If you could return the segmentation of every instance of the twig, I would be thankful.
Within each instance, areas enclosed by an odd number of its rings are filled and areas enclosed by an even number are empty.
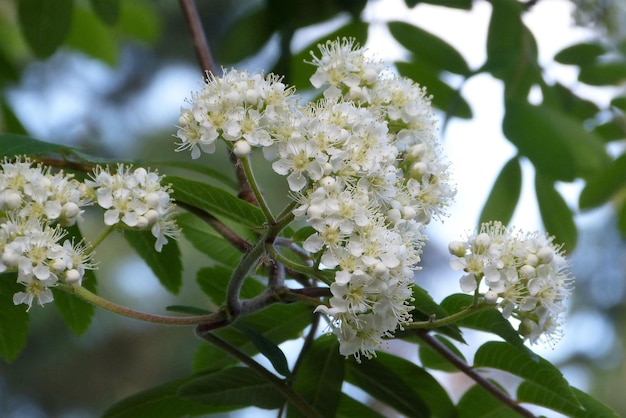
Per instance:
[[[218,70],[213,59],[200,19],[194,0],[179,0],[180,5],[191,33],[197,58],[204,73],[209,72],[213,74]]]

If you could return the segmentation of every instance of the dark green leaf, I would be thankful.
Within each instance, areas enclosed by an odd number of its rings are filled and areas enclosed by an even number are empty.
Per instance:
[[[219,60],[225,63],[236,63],[259,52],[268,41],[276,28],[271,26],[269,16],[270,12],[266,7],[250,12],[231,25],[218,51]]]
[[[406,5],[411,8],[420,3],[429,4],[450,8],[455,8],[465,10],[471,10],[473,4],[472,0],[405,0]]]
[[[578,177],[587,177],[603,169],[610,160],[604,148],[602,140],[592,133],[585,130],[582,123],[555,109],[545,106],[533,106],[525,101],[517,100],[506,101],[506,112],[503,122],[503,131],[508,139],[518,148],[520,153],[528,157],[538,172],[558,180],[571,181]]]
[[[353,418],[357,417],[378,418],[386,418],[378,412],[374,410],[368,406],[342,393],[340,398],[339,405],[337,411],[336,418]]]
[[[114,25],[118,20],[120,13],[120,0],[90,0],[91,6],[96,15],[100,18],[101,21],[108,25]]]
[[[618,230],[619,230],[622,237],[626,237],[626,202],[625,202],[619,207],[617,215]]]
[[[423,366],[428,369],[439,370],[453,373],[459,370],[440,354],[427,344],[420,344],[419,349],[419,356]],[[465,358],[458,348],[446,338],[438,335],[433,337],[435,338],[452,352],[459,358],[466,362]]]
[[[555,55],[554,60],[562,64],[576,65],[580,67],[583,67],[594,61],[594,59],[605,53],[606,51],[602,45],[595,43],[582,42],[577,44],[572,45],[565,48],[560,51]]]
[[[399,412],[412,417],[452,417],[456,416],[456,411],[447,393],[433,377],[423,369],[409,361],[387,353],[379,352],[377,358],[363,361],[360,365],[351,361],[346,363],[347,381],[362,389],[375,398],[385,403]]]
[[[514,157],[505,164],[497,178],[494,184],[487,200],[481,212],[479,220],[479,225],[485,222],[496,220],[500,221],[505,225],[509,223],[512,217],[520,197],[522,182],[522,175],[520,163],[518,158]]]
[[[482,386],[474,385],[462,396],[457,406],[458,412],[458,418],[474,418],[478,417],[501,418],[511,418],[519,416],[510,408],[484,389]]]
[[[69,32],[72,18],[72,0],[58,0],[54,1],[44,0],[20,0],[18,3],[18,16],[20,24],[25,40],[38,58],[46,58],[52,55],[61,45]]]
[[[26,136],[8,133],[0,133],[0,157],[12,158],[19,155],[24,155],[37,156],[55,153],[65,155],[73,153],[73,148],[51,143],[45,142]]]
[[[618,108],[623,111],[626,110],[626,96],[617,96],[619,97],[615,97],[611,100],[610,105]]]
[[[304,227],[299,229],[293,234],[292,239],[293,241],[298,242],[302,242],[308,238],[308,237],[316,232],[314,228],[311,226],[306,226]]]
[[[583,99],[578,96],[565,86],[559,83],[552,85],[542,84],[542,92],[544,95],[544,104],[557,109],[568,115],[577,119],[582,122],[589,120],[594,118],[600,110],[599,106],[595,103],[589,100]]]
[[[427,321],[431,319],[440,319],[449,315],[440,305],[438,305],[431,297],[426,290],[416,285],[413,285],[413,300],[410,304],[415,307],[413,314],[414,321]],[[449,326],[440,327],[435,329],[436,332],[444,334],[464,344],[465,342],[460,331],[456,325],[447,325]],[[402,338],[414,335],[409,329],[405,331],[396,331],[396,338]]]
[[[231,194],[220,188],[204,183],[175,176],[166,176],[164,182],[172,185],[173,190],[172,197],[176,200],[196,207],[216,216],[222,216],[250,227],[257,228],[261,226],[265,221],[262,211],[257,207]]]
[[[525,352],[504,342],[491,341],[484,344],[477,350],[474,360],[474,367],[488,367],[505,371],[525,379],[527,387],[534,385],[554,402],[567,402],[578,406],[578,401],[572,392],[568,383],[563,377],[559,370],[546,360],[537,355],[535,361]]]
[[[587,182],[579,197],[579,205],[581,209],[590,209],[604,204],[626,185],[626,154],[622,154],[609,165],[606,170],[591,178]]]
[[[626,127],[624,124],[624,119],[620,116],[614,115],[612,119],[598,125],[593,128],[592,132],[600,137],[607,142],[621,140],[626,137]]]
[[[574,387],[570,387],[572,391],[578,400],[580,404],[585,410],[587,414],[586,416],[590,418],[616,418],[620,416],[614,411],[588,394]]]
[[[582,392],[570,387],[571,392],[575,395],[576,400],[564,399],[556,393],[545,391],[544,387],[535,384],[530,382],[522,382],[519,387],[517,393],[517,397],[519,401],[543,406],[555,411],[560,412],[571,418],[587,418],[610,417],[618,416],[608,408],[588,395],[579,396]],[[581,400],[585,401],[587,405],[582,404]],[[591,409],[586,409],[588,405]]]
[[[24,286],[16,282],[17,274],[0,274],[0,357],[9,363],[14,360],[26,345],[29,325],[29,314],[26,312],[27,306],[22,304],[16,306],[13,302],[13,295],[18,292],[24,291]],[[37,309],[37,306],[32,309]]]
[[[512,326],[510,322],[504,318],[500,312],[494,307],[493,309],[482,311],[458,321],[457,325],[498,335],[510,344],[527,353],[530,357],[534,357],[534,354],[524,346],[523,341],[517,332]],[[454,294],[449,296],[442,301],[441,306],[451,314],[464,310],[471,306],[473,302],[473,297],[465,294]]]
[[[184,237],[199,251],[206,255],[213,260],[226,266],[235,267],[242,258],[242,254],[227,241],[216,234],[214,230],[205,222],[194,215],[188,213],[184,213],[177,217],[177,223],[181,229]]]
[[[404,47],[413,53],[415,56],[413,60],[416,64],[421,65],[425,62],[437,70],[444,70],[456,74],[467,75],[471,72],[467,63],[461,54],[453,47],[445,41],[429,32],[408,23],[400,21],[388,22],[389,30],[395,39]]]
[[[611,61],[609,62],[596,62],[582,67],[578,77],[580,81],[586,84],[596,86],[609,86],[621,84],[624,81],[626,81],[626,62],[620,61]]]
[[[556,241],[564,244],[566,251],[573,251],[577,242],[577,228],[573,218],[573,213],[561,195],[555,188],[554,182],[546,178],[539,173],[536,173],[535,180],[535,186],[538,203],[544,226],[547,232],[556,237]]]
[[[152,43],[157,40],[161,29],[161,23],[160,18],[155,9],[154,2],[134,0],[132,1],[125,1],[121,2],[121,12],[118,25],[124,34],[128,35],[145,42]]]
[[[197,378],[197,376],[193,376],[175,380],[128,397],[118,402],[107,409],[103,414],[103,418],[170,418],[184,416],[190,416],[204,414],[216,413],[233,409],[226,407],[217,407],[198,403],[188,400],[180,399],[177,395],[179,388],[183,385]]]
[[[137,161],[137,164],[147,167],[162,167],[166,169],[174,168],[178,168],[204,175],[218,182],[232,190],[237,190],[237,182],[231,177],[222,172],[215,169],[206,164],[201,164],[196,162],[186,161]]]
[[[466,101],[460,94],[459,90],[455,90],[446,83],[441,80],[434,70],[427,65],[417,62],[406,63],[404,62],[396,62],[395,64],[400,74],[413,80],[423,86],[426,86],[428,93],[433,95],[432,101],[434,106],[440,109],[450,116],[468,119],[472,117],[472,111],[469,105]]]
[[[315,340],[306,352],[295,377],[293,384],[294,390],[317,411],[324,417],[335,417],[342,392],[341,388],[343,383],[345,359],[339,353],[339,347],[337,339],[334,335],[325,335]],[[295,418],[303,416],[301,412],[290,404],[287,411],[287,418]]]
[[[66,44],[92,57],[100,60],[112,66],[116,63],[118,54],[117,44],[109,28],[104,25],[101,20],[88,10],[81,7],[75,7],[73,15],[71,28]]]
[[[155,239],[149,231],[124,231],[124,237],[151,269],[162,285],[170,292],[176,294],[182,285],[182,266],[180,250],[176,241],[170,239],[166,245],[164,245],[161,252],[156,252],[154,245]]]
[[[232,367],[217,372],[200,376],[182,385],[178,391],[178,395],[181,399],[208,404],[213,406],[238,407],[254,406],[265,409],[277,409],[285,403],[285,399],[282,393],[273,385],[266,381],[251,369],[243,367]]]
[[[4,131],[16,134],[25,135],[27,132],[22,123],[18,118],[13,110],[7,102],[1,99],[0,104],[1,102],[0,118],[4,126]],[[3,65],[0,61],[0,67]]]
[[[232,325],[237,329],[245,334],[249,340],[253,343],[260,353],[266,357],[270,361],[277,372],[286,377],[291,375],[291,373],[284,353],[279,347],[266,337],[244,323],[239,322]]]

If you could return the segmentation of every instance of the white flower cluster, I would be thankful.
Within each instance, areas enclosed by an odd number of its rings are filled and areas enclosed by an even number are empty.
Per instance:
[[[505,317],[512,317],[520,321],[519,334],[534,344],[542,336],[549,342],[559,335],[560,317],[565,311],[564,301],[569,294],[572,280],[567,270],[567,264],[560,247],[554,244],[551,237],[538,233],[524,233],[504,227],[500,222],[490,222],[482,224],[479,232],[468,236],[467,241],[454,241],[449,244],[449,251],[454,256],[451,260],[451,266],[466,273],[460,280],[461,289],[465,292],[479,291],[484,288],[484,298],[487,303],[496,304],[501,308]]]
[[[94,268],[91,249],[66,237],[68,232],[62,227],[70,227],[82,220],[83,208],[97,200],[98,204],[105,209],[104,222],[109,226],[117,224],[121,219],[128,228],[140,230],[150,228],[156,239],[155,248],[158,252],[167,241],[166,237],[173,237],[177,231],[172,215],[173,209],[168,188],[160,185],[161,176],[140,167],[131,172],[130,168],[120,165],[116,174],[110,174],[108,169],[96,168],[93,179],[82,182],[61,171],[53,173],[48,169],[27,159],[18,158],[14,161],[5,160],[0,163],[0,263],[0,273],[17,271],[17,281],[25,286],[25,291],[17,292],[13,298],[15,304],[26,304],[30,308],[35,300],[41,305],[51,302],[53,298],[50,288],[61,282],[68,284],[81,284],[86,270]]]
[[[195,159],[203,151],[213,153],[217,137],[236,144],[232,147],[239,156],[236,143],[245,140],[249,146],[262,146],[266,158],[274,160],[272,167],[279,174],[287,177],[288,184],[298,205],[294,211],[296,218],[304,220],[316,230],[303,244],[304,249],[320,256],[323,266],[337,270],[329,306],[318,308],[333,318],[332,327],[339,339],[341,354],[371,357],[384,339],[411,320],[411,284],[425,238],[422,231],[431,218],[441,216],[454,194],[435,133],[435,119],[430,100],[424,89],[412,81],[383,73],[384,67],[380,61],[365,58],[364,51],[351,40],[343,39],[320,45],[321,56],[310,62],[318,68],[310,80],[315,88],[325,87],[324,97],[316,102],[300,106],[290,99],[292,92],[274,76],[263,78],[234,70],[226,72],[223,78],[213,77],[201,92],[192,96],[190,109],[182,109],[177,136],[181,139],[178,150],[190,148]],[[241,129],[252,113],[254,122],[246,122],[247,130]],[[267,91],[273,92],[274,100],[269,101]]]
[[[25,286],[25,292],[15,293],[13,300],[15,304],[25,303],[30,307],[35,299],[42,305],[53,300],[50,288],[60,280],[69,283],[81,283],[85,270],[93,267],[82,243],[75,243],[65,238],[66,232],[59,226],[71,226],[81,219],[83,211],[82,207],[90,203],[89,189],[70,175],[60,172],[53,174],[40,165],[34,165],[29,159],[18,159],[14,162],[4,160],[0,165],[3,169],[0,173],[0,272],[18,271],[17,281]]]
[[[115,173],[112,174],[108,168],[97,167],[91,179],[84,182],[95,191],[98,205],[105,209],[104,218],[105,225],[110,226],[124,224],[124,228],[139,230],[149,229],[156,239],[155,246],[156,251],[160,252],[168,237],[172,238],[176,237],[178,230],[173,217],[174,206],[172,204],[169,187],[161,185],[162,176],[155,172],[150,172],[143,168],[132,169],[132,167],[119,164]]]

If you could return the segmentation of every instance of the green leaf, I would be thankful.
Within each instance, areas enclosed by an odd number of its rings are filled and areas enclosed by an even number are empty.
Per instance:
[[[118,48],[117,43],[113,36],[111,31],[92,13],[88,10],[81,7],[75,7],[73,15],[71,28],[66,43],[70,46],[86,54],[91,57],[98,59],[112,66],[116,64],[118,55]]]
[[[184,237],[199,251],[206,255],[213,260],[225,266],[235,267],[242,258],[242,253],[226,240],[216,235],[216,232],[205,222],[200,219],[196,216],[189,213],[184,213],[177,217],[177,223],[181,229]]]
[[[565,86],[559,83],[552,85],[542,84],[542,92],[544,95],[544,104],[554,108],[558,109],[569,116],[573,117],[584,123],[590,119],[594,118],[600,110],[599,106],[590,100],[582,99]]]
[[[523,342],[518,333],[512,326],[510,322],[503,317],[501,313],[495,307],[493,309],[482,311],[465,318],[455,323],[459,326],[478,330],[498,335],[510,344],[525,352],[532,358],[534,358],[534,354],[524,346]],[[451,314],[461,311],[471,306],[473,302],[473,297],[465,294],[454,294],[447,297],[442,301],[441,306]]]
[[[243,323],[236,323],[232,325],[240,331],[244,333],[255,346],[261,354],[265,356],[269,360],[276,371],[277,372],[286,377],[290,376],[291,374],[285,355],[279,347],[261,333]]]
[[[395,409],[401,413],[413,417],[427,417],[431,416],[444,417],[456,417],[456,411],[447,393],[436,380],[425,370],[409,361],[380,351],[375,359],[367,360],[360,364],[351,361],[346,363],[346,375],[347,381],[362,389],[375,398]]]
[[[11,132],[15,134],[25,135],[27,132],[23,125],[13,110],[8,103],[4,100],[0,100],[0,121],[3,125],[3,130],[7,132]],[[0,61],[0,68],[4,64]]]
[[[118,25],[124,34],[128,35],[136,39],[149,43],[153,43],[158,39],[161,29],[161,21],[153,3],[154,2],[146,1],[132,0],[134,1],[125,1],[121,2],[121,12]]]
[[[535,186],[538,203],[544,226],[547,232],[556,237],[556,241],[564,244],[566,251],[573,251],[577,243],[577,228],[573,218],[573,213],[561,195],[556,189],[553,181],[544,177],[540,173],[536,173],[535,180]]]
[[[555,55],[554,60],[562,64],[572,65],[576,65],[580,67],[584,67],[606,52],[605,48],[601,45],[597,43],[582,42],[577,44],[572,45],[565,48],[560,51]]]
[[[17,275],[12,273],[10,274],[0,274],[0,357],[9,363],[14,360],[26,345],[29,326],[29,315],[26,311],[27,307],[22,304],[16,306],[13,302],[13,295],[18,292],[24,291],[24,286],[16,282]]]
[[[459,413],[458,418],[474,418],[478,417],[501,418],[510,418],[518,416],[513,410],[496,398],[481,386],[475,385],[468,389],[464,394],[459,401],[457,408]]]
[[[155,239],[149,231],[124,231],[124,237],[151,269],[162,285],[171,293],[177,294],[182,285],[182,266],[180,250],[176,241],[170,239],[166,245],[164,245],[160,253],[154,249],[154,243]]]
[[[223,41],[218,50],[218,54],[219,60],[225,63],[236,63],[259,52],[268,41],[276,28],[271,25],[269,14],[271,13],[266,7],[262,7],[245,15],[230,26]]]
[[[413,302],[412,300],[411,305],[415,307],[412,314],[413,314],[414,321],[429,321],[431,318],[440,319],[448,316],[448,312],[435,302],[427,291],[419,286],[413,284],[412,289]],[[456,325],[448,325],[434,329],[434,331],[447,335],[464,344],[465,342],[460,331]],[[396,338],[401,338],[407,335],[414,335],[412,332],[407,330],[408,331],[396,331]]]
[[[614,411],[588,394],[574,387],[570,387],[572,391],[587,414],[584,416],[591,418],[616,418],[620,416]]]
[[[607,86],[618,85],[625,81],[626,81],[626,62],[622,61],[611,61],[607,62],[594,62],[581,68],[578,78],[583,83],[594,86]]]
[[[213,406],[240,407],[254,406],[265,409],[277,409],[285,403],[285,399],[282,393],[273,385],[265,380],[252,370],[244,367],[233,367],[198,377],[182,385],[178,391],[178,395],[181,399],[208,404]]]
[[[624,111],[626,110],[626,96],[618,96],[616,97],[615,97],[611,100],[610,105],[616,107],[621,110]]]
[[[626,153],[616,158],[606,169],[606,170],[591,178],[587,182],[579,197],[579,205],[580,209],[590,209],[604,204],[626,185]]]
[[[0,133],[0,157],[12,158],[19,155],[24,155],[37,156],[51,154],[55,153],[63,155],[68,155],[73,153],[73,148],[56,144],[41,141],[27,136],[8,133]]]
[[[522,182],[522,173],[519,158],[513,157],[503,167],[495,182],[479,217],[479,225],[485,222],[495,220],[499,220],[505,225],[509,223],[512,217],[520,197]]]
[[[342,393],[340,397],[339,405],[335,417],[338,418],[353,418],[357,417],[378,418],[386,418],[378,412],[372,409],[368,406]]]
[[[188,161],[137,161],[137,163],[145,167],[162,167],[166,169],[174,168],[178,168],[204,175],[218,182],[232,190],[237,190],[237,182],[231,177],[222,172],[217,170],[206,164],[201,164],[196,162]]]
[[[99,18],[103,22],[108,25],[112,26],[118,21],[120,14],[120,0],[90,0],[91,6],[94,12]]]
[[[73,295],[55,288],[51,288],[54,295],[54,303],[65,322],[72,331],[77,335],[82,335],[89,327],[95,313],[95,306]],[[95,273],[91,270],[87,270],[84,276],[82,286],[94,293],[97,285]]]
[[[405,2],[409,8],[411,8],[420,3],[429,4],[450,8],[455,8],[465,10],[471,10],[473,4],[472,0],[405,0]]]
[[[107,409],[103,414],[103,418],[167,418],[205,414],[216,413],[229,410],[233,408],[222,407],[220,408],[214,406],[206,405],[187,400],[180,399],[177,395],[179,388],[183,385],[197,378],[197,376],[192,376],[175,380],[139,393],[135,394],[116,403]]]
[[[586,178],[603,169],[610,161],[601,139],[594,134],[585,130],[581,122],[571,118],[558,110],[544,105],[535,106],[521,100],[508,100],[506,104],[506,112],[503,122],[503,131],[507,138],[518,148],[520,153],[528,157],[538,172],[557,180],[571,181],[578,177]]]
[[[439,78],[435,71],[427,65],[417,62],[405,63],[407,62],[396,62],[395,64],[400,74],[413,80],[423,86],[426,86],[428,93],[433,95],[432,101],[434,106],[444,111],[448,115],[468,119],[472,117],[472,111],[469,105],[466,101],[460,94],[459,90],[455,90]]]
[[[452,46],[440,38],[425,30],[405,22],[400,21],[388,22],[389,30],[394,38],[404,47],[410,51],[415,55],[414,62],[421,66],[425,62],[438,70],[444,70],[455,74],[468,75],[471,71],[467,63],[461,54]]]
[[[293,384],[294,390],[317,411],[324,417],[335,417],[342,392],[342,386],[344,378],[344,371],[345,360],[339,353],[339,345],[337,339],[334,335],[324,335],[314,341],[306,352],[295,377]],[[289,405],[287,411],[287,418],[294,418],[304,416],[293,405]]]
[[[582,397],[577,396],[577,393],[583,393],[570,387],[571,392],[575,395],[576,401],[565,399],[552,392],[548,392],[542,387],[530,382],[522,382],[518,388],[517,393],[518,401],[540,405],[555,411],[560,412],[571,418],[577,417],[584,418],[611,417],[617,416],[615,413],[588,395],[586,395],[585,401],[595,401],[595,406],[592,411],[586,409],[579,401]]]
[[[18,17],[23,34],[26,41],[36,56],[42,59],[47,58],[53,54],[60,46],[64,41],[69,32],[72,18],[72,0],[58,0],[54,1],[44,0],[20,0],[18,3]]]
[[[257,228],[266,222],[261,210],[256,206],[236,197],[220,188],[204,183],[175,176],[166,176],[164,182],[172,185],[173,190],[172,197],[176,200],[196,207],[202,209],[215,216],[222,216],[253,228]]]
[[[571,390],[569,384],[563,377],[560,371],[549,362],[538,355],[535,361],[524,352],[504,342],[491,341],[484,344],[477,350],[474,360],[474,367],[488,367],[505,371],[525,379],[527,389],[533,386],[549,398],[551,403],[567,402],[576,405],[580,404]]]
[[[618,210],[617,217],[618,230],[619,230],[622,237],[626,237],[626,202],[624,202],[620,207]]]
[[[456,367],[430,346],[426,344],[420,344],[419,349],[419,356],[423,366],[429,369],[438,370],[452,373],[460,371]],[[446,338],[436,335],[434,337],[451,351],[459,358],[466,362],[465,358],[458,348]]]

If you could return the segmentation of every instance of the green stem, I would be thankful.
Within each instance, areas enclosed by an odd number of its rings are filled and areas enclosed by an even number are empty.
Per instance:
[[[88,248],[87,253],[88,254],[92,253],[99,244],[103,242],[106,237],[110,235],[114,228],[113,226],[108,226],[104,228],[104,229],[98,237],[91,243],[90,244]]]
[[[250,164],[249,157],[240,157],[239,159],[241,163],[248,182],[253,193],[261,209],[265,216],[266,220],[268,224],[274,224],[276,221],[268,206],[256,180],[253,173],[252,168]]]
[[[289,269],[305,275],[314,277],[329,285],[332,284],[333,280],[332,277],[328,277],[324,272],[314,268],[314,267],[303,265],[293,261],[283,255],[273,246],[268,246],[268,250],[274,259]]]
[[[85,288],[79,285],[58,284],[57,287],[86,301],[109,311],[128,317],[147,322],[169,325],[197,325],[201,324],[214,325],[223,324],[228,321],[225,313],[221,311],[207,315],[195,316],[179,317],[155,315],[137,311],[118,305],[91,292]]]
[[[279,390],[291,403],[295,407],[305,416],[318,418],[322,416],[316,411],[296,392],[284,381],[269,371],[255,360],[226,341],[209,332],[204,332],[196,328],[196,334],[201,338],[205,340],[234,357],[246,365],[260,376]]]
[[[485,304],[476,304],[468,307],[456,313],[440,319],[433,319],[426,321],[414,322],[402,326],[408,329],[432,329],[451,324],[482,311],[493,308],[495,305]]]

